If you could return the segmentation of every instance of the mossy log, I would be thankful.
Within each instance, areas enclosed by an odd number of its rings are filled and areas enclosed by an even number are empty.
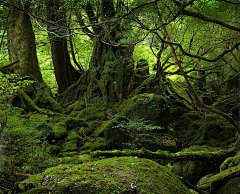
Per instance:
[[[237,153],[235,149],[233,148],[227,150],[223,150],[215,152],[205,152],[201,151],[195,152],[186,152],[182,153],[182,152],[175,153],[171,153],[167,151],[163,151],[159,150],[155,152],[153,152],[144,148],[140,149],[142,150],[135,150],[125,149],[122,151],[118,150],[110,151],[95,151],[91,153],[91,156],[94,157],[104,156],[108,158],[118,156],[116,157],[129,156],[136,156],[140,158],[155,159],[170,160],[177,161],[198,160],[208,160],[206,161],[213,160],[223,160],[227,158],[236,154]]]

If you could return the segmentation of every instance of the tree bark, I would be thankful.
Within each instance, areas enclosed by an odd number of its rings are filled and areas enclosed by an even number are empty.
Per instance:
[[[8,44],[9,58],[11,62],[19,60],[19,62],[8,68],[12,73],[17,74],[22,77],[23,76],[30,76],[34,81],[42,82],[42,77],[38,63],[36,52],[36,48],[35,37],[29,15],[12,7],[9,7],[8,28],[7,36],[8,38]]]
[[[97,34],[97,38],[93,38],[94,42],[94,47],[91,58],[89,66],[89,78],[88,95],[93,96],[105,96],[109,102],[116,102],[123,99],[125,97],[130,93],[131,84],[131,80],[133,72],[134,67],[133,60],[132,56],[134,48],[133,46],[125,47],[117,46],[113,46],[113,44],[119,41],[122,37],[123,32],[127,30],[119,24],[113,24],[115,25],[107,24],[109,25],[99,27],[99,28],[93,27],[94,34]],[[101,5],[102,9],[101,17],[105,20],[114,17],[115,13],[114,5],[112,0],[104,0]],[[95,22],[95,17],[90,5],[88,4],[86,12],[89,18],[89,22]]]
[[[48,30],[50,31],[49,35],[52,54],[52,57],[55,75],[58,86],[58,93],[62,93],[70,86],[75,82],[77,81],[81,74],[72,66],[67,46],[67,41],[66,37],[63,36],[67,34],[67,31],[62,29],[57,28],[57,30],[55,26],[48,26]],[[66,26],[66,20],[65,11],[60,9],[60,2],[56,0],[49,0],[51,1],[47,1],[47,16],[48,20],[52,21],[62,26]]]

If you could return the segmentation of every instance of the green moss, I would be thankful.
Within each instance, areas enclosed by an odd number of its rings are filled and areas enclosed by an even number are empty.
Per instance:
[[[73,140],[82,141],[82,137],[79,135],[78,134],[75,130],[71,130],[73,131],[70,131],[68,136],[67,136],[66,140],[69,141]]]
[[[80,164],[88,162],[93,161],[93,160],[90,155],[86,154],[82,155],[75,155],[71,157],[61,157],[57,159],[60,164]]]
[[[140,133],[140,136],[136,142],[139,146],[137,148],[139,149],[143,147],[149,150],[154,151],[160,150],[165,151],[176,152],[177,150],[177,148],[176,139],[170,135],[165,133],[148,133],[145,135],[141,135]]]
[[[118,111],[121,115],[125,116],[129,119],[135,119],[135,118],[147,120],[152,124],[164,127],[166,127],[169,125],[171,118],[170,107],[169,109],[168,104],[166,100],[163,96],[154,94],[144,93],[146,94],[140,94],[131,98],[121,105],[121,106],[118,110]]]
[[[76,151],[72,151],[68,152],[62,152],[58,155],[61,157],[72,157],[77,155],[79,153]]]
[[[89,152],[97,150],[104,150],[106,146],[107,143],[104,138],[100,137],[98,137],[95,139],[85,143],[81,148],[81,150],[87,150],[87,152]]]
[[[57,156],[58,155],[60,151],[60,147],[55,145],[50,145],[52,146],[48,146],[46,149],[46,152],[52,155]]]
[[[103,122],[103,124],[99,126],[95,132],[95,136],[104,137],[107,142],[109,150],[110,149],[116,148],[115,149],[123,148],[123,146],[122,142],[127,142],[129,137],[126,134],[126,133],[119,128],[116,127],[120,122],[125,121],[127,122],[128,120],[126,117],[118,115],[115,115],[111,120]]]
[[[199,161],[195,160],[197,161],[188,161],[178,162],[175,164],[171,170],[174,173],[185,178],[191,183],[195,185],[201,177],[207,174],[209,174],[210,171],[213,170],[213,166],[216,164],[211,164],[210,162],[206,161]],[[192,146],[192,147],[184,149],[181,153],[190,153],[194,152],[194,153],[198,152],[199,154],[201,153],[212,152],[216,152],[220,150],[221,149],[207,146]]]
[[[64,122],[66,123],[68,128],[70,129],[74,129],[78,127],[84,127],[88,126],[85,120],[72,117],[67,117],[69,118],[66,118]]]
[[[65,142],[63,145],[63,151],[65,152],[76,151],[78,147],[77,144],[77,140],[72,140],[68,142]]]
[[[76,111],[80,111],[86,107],[86,105],[84,101],[77,101],[73,104],[68,106],[67,109],[68,112]]]
[[[181,120],[181,126],[185,129],[187,130],[190,129],[191,123],[192,125],[192,121],[188,116],[184,116]]]
[[[233,167],[225,170],[217,174],[207,178],[206,180],[201,182],[198,186],[198,188],[206,190],[207,189],[213,188],[217,186],[217,183],[219,183],[219,180],[224,179],[226,177],[231,177],[232,174],[238,174],[239,176],[240,172],[240,165]],[[239,188],[239,182],[238,183],[238,190]],[[228,192],[226,193],[230,193],[232,192]],[[225,185],[223,184],[222,184],[223,186]],[[239,179],[237,180],[239,181]],[[230,187],[229,189],[231,189]]]
[[[157,163],[150,160],[130,157],[120,157],[122,158],[114,157],[116,158],[105,159],[90,163],[86,163],[78,165],[65,165],[49,168],[43,173],[29,177],[29,178],[21,182],[21,189],[27,193],[32,193],[37,190],[40,193],[44,193],[50,189],[52,194],[73,193],[140,193],[150,193],[173,194],[190,194],[190,192],[179,180],[175,175],[170,172],[166,167],[162,166]]]
[[[29,121],[35,123],[39,123],[47,121],[49,119],[47,115],[43,114],[34,114],[30,116]]]
[[[215,114],[206,114],[205,116],[205,120],[206,122],[211,121],[215,121],[220,118],[219,117],[218,115],[214,113]]]
[[[199,117],[196,111],[190,111],[188,114],[187,112],[187,116],[193,121],[199,120],[198,119]],[[185,114],[186,114],[186,113],[185,112]]]
[[[229,180],[224,183],[219,187],[216,188],[210,193],[215,194],[239,194],[240,192],[240,177],[236,177],[234,178]]]
[[[100,109],[96,107],[87,107],[89,108],[85,108],[79,112],[78,111],[77,117],[80,118],[85,119],[87,121],[99,120],[102,121],[104,120],[105,116],[104,110]]]
[[[66,137],[67,135],[67,128],[66,130],[67,125],[66,124],[62,122],[59,122],[55,124],[52,128],[53,131],[55,136],[57,139]]]
[[[199,121],[193,121],[190,126],[190,129],[197,130],[203,125],[203,123]]]
[[[240,151],[235,155],[237,156],[227,158],[222,164],[220,167],[220,170],[221,172],[229,168],[233,168],[232,167],[240,165]]]
[[[200,145],[205,144],[207,144],[213,146],[217,146],[221,145],[221,138],[219,135],[219,133],[223,130],[222,127],[223,126],[225,126],[224,122],[221,120],[217,120],[209,122],[211,121],[205,123],[200,127],[197,135],[195,139],[194,138],[195,143]]]

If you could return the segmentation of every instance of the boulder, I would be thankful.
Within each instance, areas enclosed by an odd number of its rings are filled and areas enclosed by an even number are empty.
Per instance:
[[[191,183],[195,185],[201,177],[210,173],[217,170],[214,161],[211,162],[207,161],[201,161],[195,160],[197,161],[186,161],[178,162],[174,164],[172,169],[170,170],[174,173],[182,177],[183,177]],[[185,153],[190,152],[190,153],[194,152],[197,152],[202,153],[219,151],[221,149],[207,146],[192,146],[181,151]]]
[[[163,127],[167,127],[169,125],[171,118],[170,108],[169,107],[166,99],[161,95],[146,93],[144,94],[140,94],[133,97],[129,99],[124,103],[121,106],[118,111],[120,115],[121,114],[129,119],[133,119],[137,118],[139,119],[143,119],[147,121],[151,124]]]
[[[48,168],[45,172],[32,176],[18,184],[18,193],[22,192],[26,193],[41,193],[43,194],[51,192],[51,194],[74,193],[99,193],[103,194],[118,193],[137,193],[182,194],[190,194],[191,192],[180,182],[178,177],[169,171],[167,167],[161,165],[153,161],[147,159],[131,157],[116,157],[114,158],[105,159],[94,162],[90,162],[78,165],[70,164],[61,165],[56,167]]]

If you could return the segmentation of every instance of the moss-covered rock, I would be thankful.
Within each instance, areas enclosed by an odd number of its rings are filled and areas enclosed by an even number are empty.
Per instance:
[[[75,155],[71,157],[61,157],[57,159],[58,161],[58,163],[63,164],[80,164],[88,162],[93,161],[93,160],[90,155],[86,154],[82,154],[84,155]]]
[[[222,145],[224,140],[225,141],[235,136],[235,134],[233,130],[226,131],[225,126],[227,125],[221,120],[217,120],[215,121],[210,121],[205,123],[199,128],[198,133],[195,139],[194,140],[196,144],[203,145],[203,144],[212,146],[216,147]]]
[[[206,122],[211,121],[217,121],[215,120],[219,119],[220,116],[214,113],[215,114],[206,114],[205,116],[205,120]]]
[[[86,103],[83,101],[77,101],[73,104],[68,106],[67,108],[67,112],[78,111],[80,111],[86,107]]]
[[[117,127],[116,127],[120,122],[124,121],[128,122],[128,120],[126,117],[118,115],[115,115],[111,120],[103,122],[103,124],[99,126],[95,132],[95,136],[101,137],[105,138],[105,139],[107,142],[108,149],[123,149],[124,147],[122,143],[123,142],[127,142],[129,138],[124,131]]]
[[[176,139],[172,136],[170,134],[164,133],[147,133],[145,134],[140,134],[138,138],[135,140],[136,148],[136,149],[140,149],[143,147],[149,150],[154,151],[160,150],[165,151],[176,152],[177,150],[177,146]]]
[[[207,190],[213,194],[239,194],[240,192],[240,176],[239,178],[240,172],[240,165],[233,167],[225,170],[212,176],[208,177],[203,181],[202,181],[198,184],[198,188],[200,189]]]
[[[129,119],[135,119],[135,118],[148,120],[151,124],[159,126],[166,127],[169,125],[171,118],[170,108],[168,107],[168,103],[164,97],[160,95],[152,94],[144,93],[146,94],[140,94],[131,98],[121,105],[121,106],[118,110],[118,111],[121,115],[125,116]]]
[[[78,127],[84,127],[88,126],[86,121],[84,119],[80,119],[73,117],[70,117],[66,118],[64,122],[66,123],[68,128],[70,129],[74,129]]]
[[[73,157],[77,155],[79,153],[76,151],[68,151],[70,152],[65,151],[67,152],[62,152],[58,155],[61,157]]]
[[[233,168],[232,167],[240,165],[240,150],[234,157],[230,157],[225,160],[220,167],[220,171],[223,171],[229,168]]]
[[[229,180],[222,184],[223,185],[215,189],[210,193],[215,194],[240,194],[240,177],[236,177],[234,178]]]
[[[60,147],[56,145],[51,145],[47,147],[46,150],[47,153],[52,155],[57,156],[58,155],[60,151]]]
[[[106,140],[105,139],[101,137],[98,137],[94,139],[85,143],[81,148],[81,150],[84,150],[81,152],[85,153],[88,153],[92,151],[99,150],[104,150],[107,144]]]
[[[52,128],[53,131],[56,139],[62,139],[66,137],[67,135],[67,128],[66,130],[67,125],[66,124],[62,122],[59,122],[55,124]]]
[[[103,121],[106,115],[105,114],[104,110],[100,109],[96,107],[87,107],[89,108],[85,108],[77,113],[76,116],[79,118],[85,119],[87,121],[92,121],[96,120]]]
[[[189,182],[195,185],[201,177],[212,172],[212,171],[216,171],[216,163],[213,161],[199,161],[195,160],[197,161],[187,161],[179,162],[175,163],[171,171],[176,174],[187,179]],[[192,147],[182,150],[182,153],[193,152],[203,153],[208,152],[215,152],[220,150],[221,149],[207,146],[192,146]]]
[[[78,134],[75,130],[71,130],[73,131],[70,131],[68,137],[67,135],[66,141],[77,140],[79,142],[81,142],[83,138],[79,135]]]
[[[173,173],[169,172],[168,168],[160,165],[157,163],[150,160],[130,157],[114,157],[116,158],[105,159],[94,162],[86,163],[78,165],[62,165],[55,167],[49,168],[43,173],[32,176],[18,184],[18,189],[25,193],[49,193],[50,189],[52,194],[73,193],[115,193],[150,193],[173,194],[189,194],[191,193],[179,180]]]
[[[34,114],[30,116],[29,121],[33,123],[40,123],[45,122],[49,119],[47,115],[41,114]]]
[[[76,140],[70,140],[72,141],[65,142],[63,145],[63,151],[66,152],[77,151],[78,145],[78,141]]]

